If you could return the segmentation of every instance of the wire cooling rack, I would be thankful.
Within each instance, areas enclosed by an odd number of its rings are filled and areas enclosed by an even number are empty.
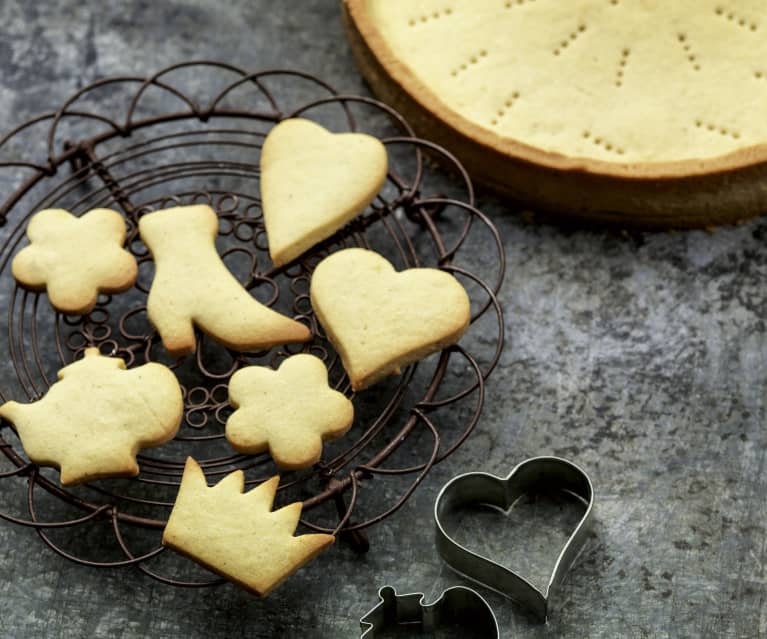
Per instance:
[[[185,406],[183,424],[174,442],[139,454],[140,475],[130,480],[103,480],[67,490],[60,486],[57,471],[29,463],[11,423],[0,422],[0,448],[6,460],[0,468],[0,490],[11,512],[0,512],[5,521],[33,528],[48,547],[69,560],[95,567],[133,566],[165,584],[203,586],[221,583],[167,558],[160,540],[188,455],[195,456],[211,482],[241,468],[250,487],[278,472],[268,456],[234,454],[224,438],[224,424],[232,410],[227,401],[227,380],[236,369],[252,364],[277,366],[288,354],[305,350],[325,360],[332,385],[355,401],[356,424],[344,438],[325,446],[322,460],[310,470],[282,474],[278,501],[303,500],[303,529],[335,533],[364,550],[368,544],[364,530],[399,510],[432,467],[452,454],[475,429],[483,405],[485,381],[498,361],[503,343],[503,316],[496,297],[506,267],[502,244],[493,223],[475,207],[472,185],[464,169],[445,149],[415,137],[408,123],[387,105],[366,97],[342,95],[318,78],[297,71],[271,70],[252,73],[225,63],[199,61],[180,63],[149,76],[103,79],[78,91],[57,110],[28,121],[0,139],[0,189],[9,194],[0,205],[0,298],[8,307],[1,319],[0,400],[38,400],[56,379],[56,370],[76,359],[90,346],[123,359],[129,367],[158,360],[173,368],[182,386]],[[313,268],[329,253],[351,245],[372,248],[384,254],[399,269],[429,265],[453,273],[466,287],[472,302],[472,325],[462,342],[355,396],[336,355],[312,312],[308,291]],[[307,324],[314,334],[310,344],[253,353],[234,353],[199,334],[196,354],[176,361],[168,357],[146,315],[146,298],[153,271],[151,256],[138,238],[137,220],[147,210],[203,202],[215,208],[221,224],[217,245],[223,259],[245,287],[261,301]],[[390,169],[384,189],[364,214],[295,263],[276,269],[269,259],[259,196],[259,155],[264,138],[275,123],[292,116],[309,117],[337,131],[364,131],[379,137],[388,149]],[[53,311],[44,296],[17,287],[9,270],[12,257],[26,244],[25,229],[30,216],[44,208],[65,208],[79,214],[96,207],[111,207],[124,215],[128,229],[127,246],[139,262],[139,278],[132,291],[101,297],[91,314],[69,318]],[[439,155],[454,167],[453,194],[430,190],[430,157]],[[479,273],[465,263],[482,265]]]

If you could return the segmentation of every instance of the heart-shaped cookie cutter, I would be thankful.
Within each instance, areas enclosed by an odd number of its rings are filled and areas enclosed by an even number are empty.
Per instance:
[[[564,459],[550,456],[542,456],[528,459],[520,463],[504,478],[482,472],[472,472],[456,476],[442,488],[435,503],[436,545],[439,553],[448,566],[458,573],[517,602],[545,622],[551,599],[587,540],[593,520],[594,490],[588,475],[576,465]],[[469,504],[484,504],[500,508],[508,512],[518,499],[533,490],[561,490],[574,496],[585,504],[586,509],[580,521],[559,554],[546,588],[542,591],[522,576],[505,566],[472,551],[453,539],[444,528],[442,520],[448,512]]]
[[[487,639],[499,639],[500,635],[496,617],[491,607],[479,593],[467,587],[457,586],[446,589],[435,602],[426,605],[424,593],[397,594],[392,586],[384,586],[379,591],[380,602],[359,620],[362,630],[361,639],[374,639],[376,633],[390,627],[402,624],[417,624],[424,633],[432,633],[442,627],[458,623],[469,623]]]

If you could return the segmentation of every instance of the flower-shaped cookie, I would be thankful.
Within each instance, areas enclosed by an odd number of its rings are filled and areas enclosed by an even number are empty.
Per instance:
[[[51,304],[61,312],[75,315],[88,313],[95,306],[99,293],[117,293],[129,289],[135,281],[137,274],[136,259],[123,246],[126,234],[125,222],[120,214],[110,209],[92,209],[79,218],[62,209],[46,209],[35,214],[28,224],[27,233],[30,243],[13,259],[12,270],[15,279],[24,287],[36,291],[46,291]]]
[[[285,469],[305,468],[319,461],[322,450],[322,442],[337,438],[347,432],[353,421],[353,404],[341,393],[329,388],[326,368],[322,361],[310,354],[299,354],[287,358],[276,371],[266,367],[250,366],[237,371],[229,382],[229,402],[237,409],[229,418],[226,425],[226,437],[237,451],[248,454],[269,451],[278,466]]]

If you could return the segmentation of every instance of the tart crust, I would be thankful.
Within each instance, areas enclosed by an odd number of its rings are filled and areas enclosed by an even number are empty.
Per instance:
[[[365,0],[341,0],[343,20],[352,51],[360,70],[377,96],[403,114],[419,135],[445,147],[457,156],[477,182],[525,206],[566,218],[631,227],[663,229],[678,228],[698,228],[738,222],[767,212],[767,144],[760,144],[711,158],[665,162],[620,163],[572,157],[536,148],[509,137],[502,137],[472,122],[447,106],[392,51],[368,13]]]

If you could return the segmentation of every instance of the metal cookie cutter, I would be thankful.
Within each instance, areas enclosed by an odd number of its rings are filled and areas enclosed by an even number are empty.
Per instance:
[[[424,604],[425,597],[423,593],[416,593],[397,595],[392,586],[384,586],[379,591],[380,602],[364,616],[360,620],[362,631],[360,639],[374,639],[376,632],[398,624],[419,624],[423,632],[432,633],[437,629],[455,624],[468,625],[479,632],[484,639],[499,639],[500,636],[496,618],[491,608],[482,596],[472,589],[461,586],[452,587],[444,591],[437,601],[430,604]]]
[[[592,525],[594,494],[590,479],[582,469],[567,460],[555,457],[536,457],[524,461],[516,466],[506,478],[480,472],[461,474],[450,481],[442,488],[435,503],[436,543],[438,551],[446,563],[458,573],[519,603],[545,622],[550,600],[585,543]],[[560,552],[546,588],[542,591],[514,571],[468,549],[451,538],[442,525],[442,517],[450,511],[471,503],[487,504],[508,511],[521,496],[533,488],[562,490],[580,499],[586,506],[585,513]]]

